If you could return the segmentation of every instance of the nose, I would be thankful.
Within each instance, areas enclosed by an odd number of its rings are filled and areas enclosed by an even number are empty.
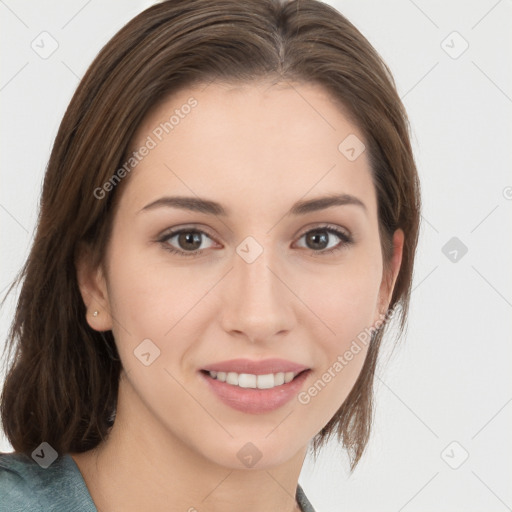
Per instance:
[[[241,257],[238,253],[234,255],[234,264],[224,289],[226,294],[222,314],[222,328],[233,337],[244,338],[254,343],[259,342],[268,342],[274,340],[290,331],[294,325],[295,319],[293,300],[297,300],[286,284],[286,275],[276,257],[273,257],[270,250],[265,249],[252,261]]]

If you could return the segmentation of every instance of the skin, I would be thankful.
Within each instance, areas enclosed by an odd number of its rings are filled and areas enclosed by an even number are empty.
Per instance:
[[[120,381],[117,417],[109,438],[94,450],[73,456],[99,510],[221,512],[296,511],[295,492],[309,441],[326,425],[350,392],[364,363],[365,347],[306,406],[295,399],[271,413],[249,414],[231,409],[210,392],[197,371],[210,363],[239,357],[258,360],[276,356],[306,365],[312,369],[301,390],[307,390],[348,348],[357,335],[375,323],[387,310],[402,258],[403,232],[398,229],[394,237],[394,254],[388,272],[384,272],[378,228],[377,200],[366,152],[350,162],[337,148],[350,133],[365,141],[360,131],[318,85],[258,83],[239,85],[216,83],[183,91],[167,99],[151,112],[139,127],[133,147],[140,147],[152,130],[194,96],[199,104],[138,164],[123,186],[104,267],[89,269],[85,252],[77,264],[80,289],[87,308],[89,326],[99,331],[112,329],[124,368]],[[166,195],[197,196],[217,201],[231,212],[226,218],[167,207],[139,211],[146,205]],[[294,202],[335,193],[348,193],[362,200],[367,209],[348,204],[298,216],[285,215]],[[167,252],[165,245],[187,252],[195,248],[175,235],[164,242],[157,241],[170,227],[206,230],[200,239],[203,253],[192,258]],[[318,254],[344,242],[335,235],[324,233],[328,242],[316,247],[304,234],[327,223],[352,236],[354,242],[329,255]],[[142,364],[133,352],[142,340],[150,338],[161,354],[149,367]],[[264,249],[261,255],[250,265],[236,253],[236,248],[249,235]],[[263,456],[253,468],[246,468],[236,455],[247,442],[252,442]]]

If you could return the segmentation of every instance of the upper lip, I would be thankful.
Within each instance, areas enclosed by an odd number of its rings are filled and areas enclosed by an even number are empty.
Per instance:
[[[292,372],[296,374],[309,369],[308,367],[291,361],[275,358],[257,361],[246,359],[235,359],[213,363],[203,368],[203,370],[210,371],[244,373],[258,375]]]

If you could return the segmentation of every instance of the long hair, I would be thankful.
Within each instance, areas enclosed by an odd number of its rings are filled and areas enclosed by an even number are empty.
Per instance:
[[[284,1],[274,0],[167,0],[148,8],[125,25],[103,48],[84,75],[63,117],[52,150],[44,180],[37,229],[29,257],[9,289],[22,284],[6,347],[9,363],[1,398],[1,419],[5,433],[15,451],[29,454],[44,440],[60,453],[88,451],[105,439],[114,421],[121,364],[111,331],[98,333],[87,325],[85,307],[78,288],[75,259],[84,243],[90,247],[93,266],[102,263],[112,224],[114,201],[122,187],[114,187],[101,201],[93,192],[110,180],[125,160],[137,128],[146,114],[168,96],[189,86],[217,80],[225,82],[248,82],[264,78],[321,85],[359,127],[365,137],[378,204],[379,233],[385,270],[390,267],[393,231],[401,227],[405,235],[402,263],[389,307],[399,309],[401,334],[405,328],[411,288],[414,255],[418,239],[420,211],[419,181],[410,142],[408,120],[389,69],[365,37],[337,10],[317,0]],[[313,439],[314,454],[335,433],[350,455],[352,471],[363,454],[371,431],[373,379],[384,328],[374,332],[361,373],[344,403],[325,427]]]

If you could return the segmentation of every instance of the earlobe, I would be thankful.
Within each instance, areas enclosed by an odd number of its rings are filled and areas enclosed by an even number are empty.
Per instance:
[[[92,259],[90,250],[82,246],[78,254],[75,259],[75,264],[77,275],[77,280],[80,292],[86,308],[86,321],[91,328],[97,331],[107,331],[112,329],[112,317],[111,319],[108,291],[103,270],[101,265],[96,268],[92,268],[91,263]]]

